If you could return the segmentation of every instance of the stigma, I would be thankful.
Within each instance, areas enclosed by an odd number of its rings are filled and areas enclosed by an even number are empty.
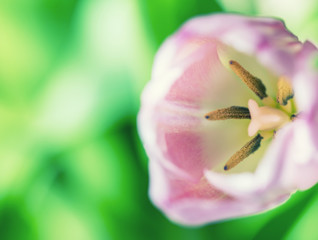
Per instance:
[[[287,123],[291,121],[291,119],[286,113],[281,110],[271,107],[267,106],[259,107],[257,103],[257,102],[252,99],[251,98],[248,102],[248,107],[251,117],[251,121],[248,128],[248,134],[250,137],[255,135],[258,131],[263,130],[277,130],[283,126]]]

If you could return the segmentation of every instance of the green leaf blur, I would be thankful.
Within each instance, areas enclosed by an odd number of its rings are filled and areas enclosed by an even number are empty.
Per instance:
[[[148,197],[148,180],[147,159],[137,133],[136,118],[139,107],[139,98],[143,87],[150,78],[153,57],[163,40],[179,28],[185,21],[194,16],[216,12],[233,12],[269,15],[274,1],[264,4],[260,1],[168,0],[1,0],[0,5],[0,239],[17,240],[37,239],[42,240],[162,239],[166,240],[221,239],[317,239],[318,233],[315,223],[318,215],[316,187],[308,191],[296,193],[289,202],[278,208],[260,215],[213,224],[197,228],[183,227],[170,222],[160,211],[153,206]],[[286,17],[286,25],[303,36],[318,41],[318,36],[315,28],[317,21],[317,3],[308,9],[308,3],[294,22],[283,5],[276,4],[275,16]],[[300,1],[296,1],[301,6],[305,5]]]

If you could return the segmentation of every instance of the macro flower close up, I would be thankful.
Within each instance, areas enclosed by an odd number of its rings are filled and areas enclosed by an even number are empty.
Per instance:
[[[138,117],[138,129],[149,159],[150,179],[150,198],[173,221],[187,225],[198,225],[220,220],[258,213],[275,207],[287,200],[293,192],[310,188],[318,181],[318,73],[315,66],[318,56],[316,47],[308,41],[303,43],[287,30],[283,22],[270,18],[255,18],[236,15],[220,14],[194,18],[185,23],[178,31],[164,42],[156,55],[151,80],[146,86],[142,95],[141,107]]]

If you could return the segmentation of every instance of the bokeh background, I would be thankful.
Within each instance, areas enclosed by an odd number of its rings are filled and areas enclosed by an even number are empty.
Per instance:
[[[274,16],[284,19],[288,28],[303,40],[309,39],[318,44],[318,2],[313,0],[110,0],[0,0],[0,239],[19,240],[48,240],[161,239],[165,240],[218,239],[318,239],[318,188],[296,193],[287,203],[271,211],[254,216],[193,228],[180,226],[171,222],[154,207],[148,198],[148,180],[147,161],[136,127],[136,117],[139,107],[141,90],[150,78],[154,54],[165,38],[175,31],[186,20],[197,15],[218,12],[234,12],[253,15]]]

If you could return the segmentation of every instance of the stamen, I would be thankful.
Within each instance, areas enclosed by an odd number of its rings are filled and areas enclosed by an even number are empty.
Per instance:
[[[253,153],[260,147],[261,141],[264,138],[259,134],[247,143],[237,152],[231,157],[225,165],[224,168],[225,171],[229,170],[234,167],[246,158]]]
[[[282,76],[283,77],[280,77],[277,83],[278,92],[277,93],[277,102],[281,105],[287,105],[288,100],[292,98],[293,98],[294,94],[292,87],[292,86],[289,81],[286,77]]]
[[[209,120],[217,120],[236,119],[250,119],[250,113],[248,108],[244,107],[235,106],[231,106],[231,107],[220,109],[210,112],[205,115],[205,118]]]
[[[266,98],[267,96],[266,92],[266,88],[262,82],[261,80],[254,76],[245,69],[237,62],[233,60],[232,59],[229,63],[231,68],[234,72],[250,89],[261,99]]]

